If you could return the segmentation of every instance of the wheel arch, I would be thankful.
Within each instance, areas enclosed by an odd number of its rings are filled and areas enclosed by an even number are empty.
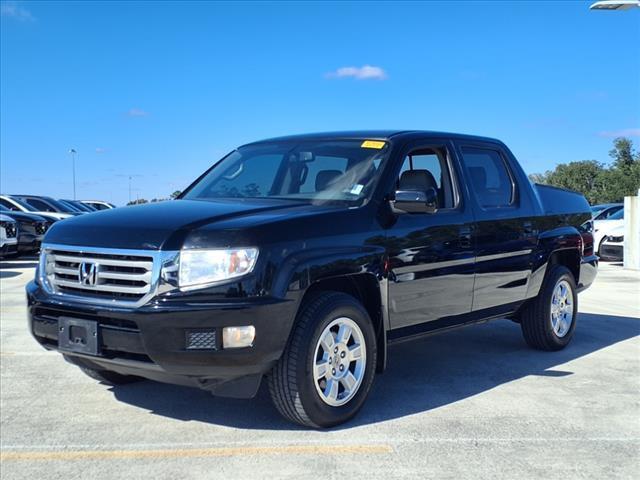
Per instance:
[[[340,292],[354,297],[363,307],[367,312],[373,324],[376,335],[378,352],[377,359],[376,371],[380,373],[386,368],[386,318],[385,305],[381,291],[381,283],[376,276],[370,273],[357,274],[323,278],[311,284],[304,293],[300,302],[299,309],[308,301],[325,292]]]
[[[526,298],[532,298],[538,295],[547,273],[553,265],[562,265],[568,268],[572,272],[577,285],[579,282],[583,243],[582,237],[578,229],[572,226],[563,226],[543,232],[539,238],[537,254],[533,256],[532,272],[527,293]]]
[[[567,248],[569,249],[556,250],[550,254],[547,264],[547,269],[549,269],[555,265],[562,265],[569,269],[573,275],[573,276],[577,286],[579,282],[580,269],[581,255],[579,249],[575,248]]]

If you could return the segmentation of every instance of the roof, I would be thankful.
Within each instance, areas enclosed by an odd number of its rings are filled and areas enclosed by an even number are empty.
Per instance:
[[[347,140],[351,139],[356,140],[364,139],[381,140],[404,139],[411,139],[416,137],[425,138],[423,137],[452,138],[496,142],[496,139],[486,137],[456,133],[432,131],[420,130],[358,130],[354,131],[324,132],[292,135],[270,138],[248,143],[247,145],[265,143],[288,142],[319,140]]]

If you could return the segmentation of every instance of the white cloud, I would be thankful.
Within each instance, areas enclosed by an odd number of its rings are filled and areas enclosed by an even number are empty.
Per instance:
[[[383,80],[387,78],[387,75],[383,68],[369,65],[365,65],[361,67],[355,67],[351,66],[347,67],[342,67],[332,72],[326,74],[326,78],[354,78],[360,80],[366,80],[370,79],[379,80]]]
[[[13,18],[22,21],[34,21],[35,19],[30,11],[20,6],[17,2],[11,1],[4,1],[0,3],[0,15],[3,17]]]
[[[138,108],[131,108],[127,113],[128,116],[133,117],[138,117],[149,116],[148,112]]]
[[[102,154],[107,152],[107,149],[102,147],[96,147],[95,149],[95,153],[98,154]]]
[[[603,137],[609,138],[626,137],[640,137],[640,128],[626,128],[628,129],[623,129],[615,131],[602,131],[598,133],[598,136]]]

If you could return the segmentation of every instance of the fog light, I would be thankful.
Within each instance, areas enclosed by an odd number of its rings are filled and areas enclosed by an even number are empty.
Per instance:
[[[239,348],[252,346],[255,336],[255,327],[251,325],[249,326],[242,326],[224,327],[223,332],[223,348]]]

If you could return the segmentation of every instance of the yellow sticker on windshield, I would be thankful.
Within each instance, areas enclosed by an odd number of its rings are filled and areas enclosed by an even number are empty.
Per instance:
[[[385,142],[383,141],[379,141],[367,140],[362,143],[361,148],[366,148],[381,149],[385,146]]]

